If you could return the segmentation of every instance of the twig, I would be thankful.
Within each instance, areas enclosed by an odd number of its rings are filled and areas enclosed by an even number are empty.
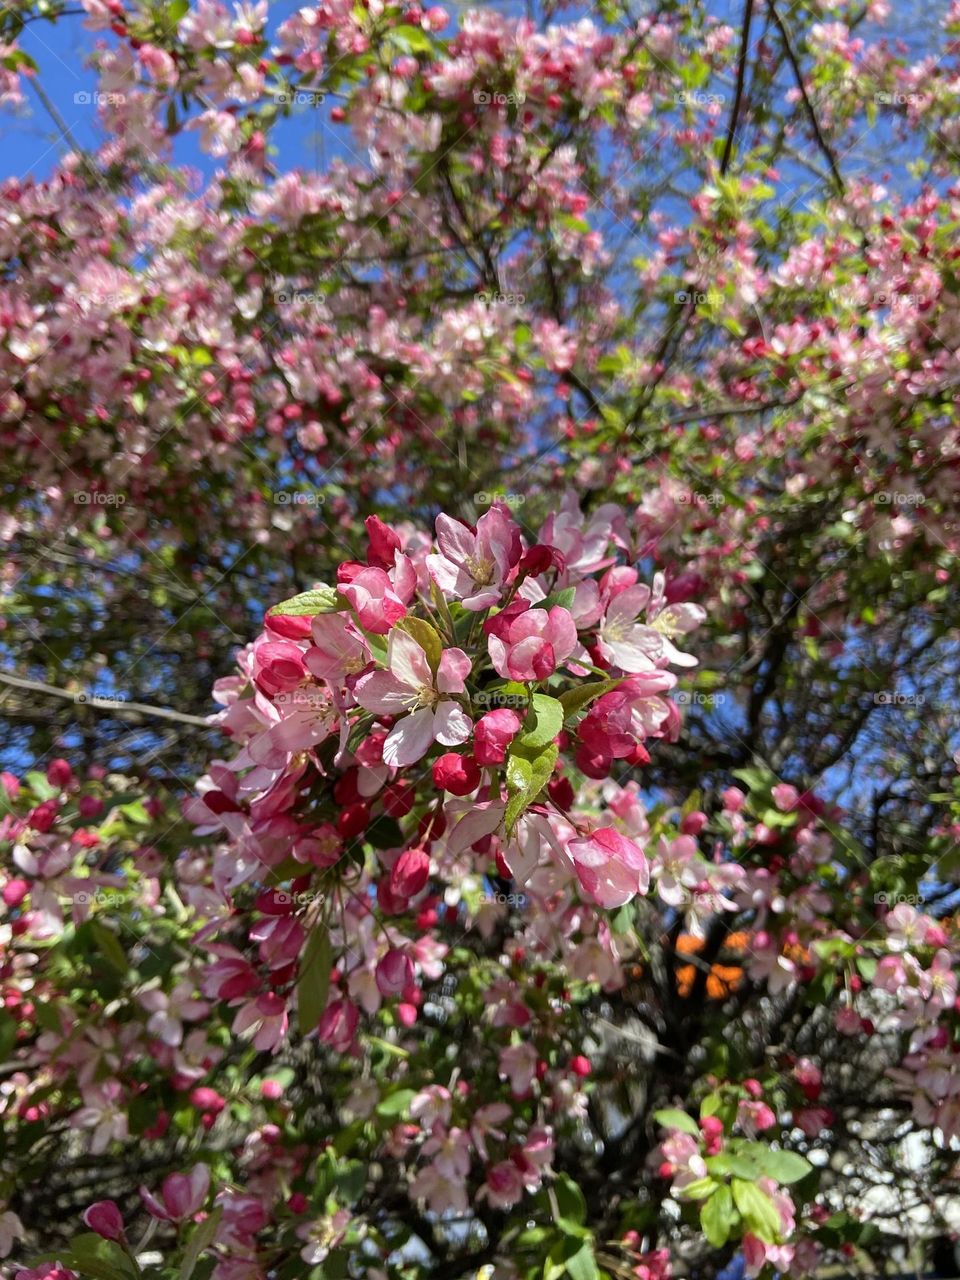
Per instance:
[[[732,156],[735,132],[742,102],[748,59],[750,30],[754,5],[754,0],[745,0],[737,74],[735,97],[730,116],[720,168],[721,174],[726,174]]]
[[[0,683],[16,688],[66,700],[78,705],[91,707],[95,710],[109,714],[137,714],[207,728],[212,727],[206,718],[138,702],[107,698],[99,695],[88,695],[82,692],[74,692],[41,682],[28,679],[0,671]]]

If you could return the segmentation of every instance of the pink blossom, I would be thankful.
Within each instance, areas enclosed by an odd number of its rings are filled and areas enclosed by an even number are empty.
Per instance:
[[[94,1203],[87,1208],[82,1215],[84,1224],[105,1239],[116,1241],[122,1241],[124,1234],[124,1222],[118,1206],[111,1200],[105,1200]]]
[[[502,764],[505,759],[507,747],[520,729],[521,721],[514,711],[506,708],[499,708],[486,713],[474,724],[474,755],[479,765],[486,766]]]
[[[251,1032],[253,1046],[260,1051],[275,1049],[286,1035],[288,1020],[286,1004],[275,992],[268,992],[241,1006],[233,1022],[231,1029],[236,1036]]]
[[[396,628],[388,640],[387,670],[373,671],[356,682],[355,696],[360,705],[370,712],[401,717],[388,734],[383,749],[383,761],[390,766],[404,767],[420,759],[436,740],[447,747],[457,745],[469,739],[472,725],[466,713],[447,695],[463,693],[471,665],[470,659],[458,648],[443,651],[436,675],[432,672],[425,652],[411,636]]]
[[[339,1052],[345,1052],[353,1042],[359,1022],[359,1013],[357,1008],[350,1000],[340,999],[331,1003],[324,1012],[319,1022],[318,1031],[319,1039]]]
[[[570,841],[566,849],[574,863],[581,886],[586,893],[604,908],[621,906],[637,895],[646,893],[649,883],[649,869],[646,857],[638,845],[611,826],[595,830],[589,837]]]
[[[312,621],[311,632],[313,646],[307,650],[304,659],[305,666],[311,673],[333,685],[342,684],[347,677],[361,672],[371,659],[366,641],[350,619],[339,613],[318,614]]]
[[[206,1201],[210,1185],[210,1168],[204,1164],[196,1164],[189,1174],[174,1173],[167,1176],[163,1181],[159,1200],[144,1187],[140,1188],[141,1199],[150,1214],[163,1221],[178,1223],[193,1217]]]
[[[464,608],[474,611],[484,611],[499,600],[505,580],[519,560],[522,551],[519,528],[505,509],[495,504],[478,522],[475,532],[468,526],[445,515],[438,516],[436,523],[438,554],[427,555],[426,561],[431,577],[448,598],[462,601]]]
[[[359,571],[350,581],[339,585],[340,594],[350,602],[362,628],[374,634],[386,634],[407,612],[407,604],[396,592],[389,576],[384,570],[376,567],[367,567]]]
[[[546,679],[568,658],[577,645],[577,628],[570,612],[559,605],[550,609],[530,608],[515,612],[512,606],[485,622],[484,628],[488,635],[488,648],[494,669],[504,678],[520,681],[538,681]]]

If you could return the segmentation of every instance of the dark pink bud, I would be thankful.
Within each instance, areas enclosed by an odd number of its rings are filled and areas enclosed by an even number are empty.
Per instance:
[[[124,1224],[122,1216],[116,1203],[110,1200],[105,1200],[94,1203],[85,1210],[82,1216],[84,1224],[96,1233],[105,1239],[118,1242],[122,1240],[124,1235]]]
[[[395,552],[401,550],[401,541],[399,535],[376,515],[371,515],[364,521],[369,540],[368,564],[385,569],[393,568],[395,560]]]
[[[78,807],[81,817],[86,818],[93,818],[98,816],[102,812],[104,807],[103,802],[100,798],[92,795],[84,795],[79,798]]]
[[[456,796],[465,796],[476,790],[481,780],[481,772],[476,760],[471,755],[448,752],[437,759],[433,765],[433,781],[438,788]]]
[[[474,752],[477,762],[483,766],[497,765],[504,762],[507,748],[521,727],[521,721],[514,711],[502,708],[485,713],[476,723],[474,729]]]
[[[73,773],[70,765],[64,758],[56,758],[49,763],[46,772],[48,782],[53,786],[63,789],[70,785],[73,778]]]
[[[409,899],[417,895],[426,885],[430,870],[430,857],[421,849],[415,848],[406,850],[399,857],[391,872],[390,886],[395,894]]]
[[[377,964],[375,974],[376,983],[381,995],[388,997],[402,994],[414,979],[414,966],[409,957],[397,949],[390,949]]]

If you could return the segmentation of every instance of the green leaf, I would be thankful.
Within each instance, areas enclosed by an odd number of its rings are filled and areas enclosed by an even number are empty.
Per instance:
[[[779,1214],[771,1198],[754,1183],[735,1177],[732,1182],[733,1199],[749,1231],[767,1243],[776,1243],[780,1232],[780,1219]]]
[[[561,702],[557,699],[537,692],[531,699],[531,705],[518,738],[518,744],[527,752],[537,753],[555,739],[562,729],[564,717],[564,710]]]
[[[115,1242],[109,1241],[94,1233],[84,1233],[74,1238],[66,1251],[44,1256],[36,1261],[52,1261],[59,1260],[68,1267],[93,1280],[138,1280],[141,1274],[134,1260]]]
[[[785,1186],[799,1181],[808,1175],[813,1167],[809,1161],[800,1154],[790,1151],[767,1148],[762,1155],[757,1154],[757,1161],[760,1165],[763,1173]]]
[[[654,1112],[654,1118],[662,1127],[678,1129],[693,1137],[699,1138],[700,1131],[695,1120],[685,1112],[678,1109],[667,1109]]]
[[[325,922],[320,921],[308,939],[300,969],[297,985],[297,1004],[300,1033],[303,1037],[315,1030],[326,1007],[331,972],[332,954],[329,933]]]
[[[166,16],[167,22],[172,26],[178,24],[182,18],[186,15],[189,9],[189,0],[170,0],[167,5]]]
[[[25,780],[29,785],[32,792],[42,801],[54,798],[60,794],[58,788],[50,783],[44,774],[37,771],[29,771],[25,776]]]
[[[335,588],[325,585],[299,594],[269,609],[267,616],[311,616],[338,611],[347,607]]]
[[[376,1114],[384,1118],[394,1118],[405,1114],[408,1110],[409,1106],[416,1094],[413,1089],[403,1088],[395,1091],[380,1101],[376,1107]]]
[[[396,622],[396,628],[411,636],[425,652],[431,671],[436,675],[442,655],[443,649],[441,637],[431,624],[421,619],[409,615]]]
[[[190,1280],[202,1253],[213,1243],[223,1211],[223,1205],[217,1205],[196,1229],[185,1252],[178,1280]]]
[[[703,1200],[713,1195],[718,1184],[712,1177],[704,1177],[686,1185],[680,1193],[684,1199],[696,1201]]]
[[[566,1273],[574,1280],[598,1280],[599,1273],[594,1255],[592,1241],[584,1241],[574,1254],[568,1257],[565,1262]]]
[[[561,1174],[557,1179],[553,1188],[558,1211],[560,1217],[581,1226],[587,1222],[587,1206],[582,1190],[575,1180],[566,1174]]]
[[[701,1227],[706,1238],[712,1247],[721,1248],[727,1241],[733,1228],[736,1224],[739,1216],[734,1206],[732,1192],[726,1184],[720,1184],[716,1191],[703,1205],[700,1212]]]
[[[0,1011],[0,1061],[5,1060],[16,1042],[17,1022],[11,1015],[4,1011]]]
[[[617,687],[621,683],[621,679],[609,679],[584,684],[580,684],[560,695],[559,700],[563,708],[564,720],[568,721],[595,699]]]
[[[539,794],[551,777],[559,752],[556,742],[550,742],[544,749],[531,759],[520,749],[512,748],[507,760],[507,788],[510,795],[506,808],[504,818],[506,834],[510,834],[518,819]]]
[[[125,975],[128,971],[129,967],[127,956],[114,931],[95,918],[89,922],[91,933],[98,950],[117,973]]]

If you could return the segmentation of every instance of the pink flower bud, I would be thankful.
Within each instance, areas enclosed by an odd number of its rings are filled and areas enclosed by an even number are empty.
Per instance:
[[[115,1241],[122,1241],[124,1233],[124,1222],[118,1206],[112,1200],[103,1200],[93,1204],[86,1209],[82,1216],[84,1224],[96,1233],[105,1239]]]
[[[721,792],[721,799],[724,807],[727,811],[735,813],[739,812],[742,808],[745,802],[746,798],[745,794],[738,788],[734,787],[730,787]]]
[[[86,818],[93,818],[99,816],[104,807],[103,802],[99,797],[92,795],[84,795],[79,798],[78,807],[81,817]]]
[[[215,1089],[202,1086],[194,1089],[190,1095],[190,1104],[199,1110],[217,1115],[226,1107],[226,1101]]]
[[[61,790],[69,786],[74,776],[70,765],[64,758],[56,758],[48,764],[46,772],[47,779],[50,784],[57,787]]]
[[[481,771],[473,756],[454,752],[447,752],[434,762],[432,771],[434,783],[438,788],[456,796],[465,796],[476,790],[481,780]]]
[[[7,882],[2,891],[2,895],[5,905],[11,908],[19,907],[30,891],[30,885],[26,880],[18,878]]]
[[[685,815],[680,824],[680,830],[681,834],[696,836],[702,831],[708,820],[707,815],[700,811],[694,811]]]
[[[284,1092],[283,1085],[277,1080],[268,1079],[263,1081],[260,1088],[261,1096],[268,1101],[275,1101],[281,1098]]]
[[[382,958],[376,966],[375,977],[378,990],[385,997],[401,994],[414,979],[414,966],[409,957],[397,949],[390,949]]]
[[[497,765],[504,762],[507,748],[521,727],[521,720],[512,710],[501,708],[486,713],[476,723],[474,729],[474,754],[477,762],[483,766]]]
[[[426,885],[430,870],[430,858],[421,848],[407,849],[399,857],[391,872],[390,885],[393,893],[408,899],[417,895]]]
[[[348,1000],[340,999],[329,1005],[321,1017],[318,1027],[319,1039],[339,1052],[347,1052],[354,1038],[359,1021],[358,1009]]]

